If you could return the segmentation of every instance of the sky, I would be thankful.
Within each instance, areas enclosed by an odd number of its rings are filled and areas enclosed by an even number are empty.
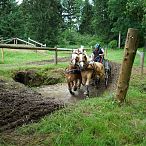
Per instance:
[[[21,4],[23,0],[15,0],[19,3],[17,4]]]
[[[23,0],[15,0],[19,3],[17,4],[21,4]],[[90,0],[90,3],[92,3],[92,0]]]

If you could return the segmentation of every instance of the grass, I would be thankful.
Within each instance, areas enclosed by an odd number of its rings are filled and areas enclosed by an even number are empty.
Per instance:
[[[143,78],[136,74],[132,74],[129,89],[127,95],[127,102],[120,106],[115,102],[113,93],[112,95],[108,92],[101,97],[92,98],[78,102],[76,105],[67,107],[50,115],[43,117],[38,123],[34,123],[27,125],[25,125],[17,129],[12,133],[5,134],[1,134],[0,145],[7,146],[25,145],[28,146],[49,146],[47,145],[56,146],[95,146],[124,146],[122,145],[131,146],[146,146],[146,84],[146,76],[143,76]],[[108,59],[113,61],[122,62],[123,50],[108,50]],[[8,64],[0,64],[3,65],[0,69],[0,74],[17,69],[24,68],[20,65],[15,67],[19,59],[13,56],[14,66],[10,67],[3,67]],[[64,67],[68,64],[59,63],[56,67],[52,64],[41,67],[35,66],[24,66],[25,69],[32,68],[46,70],[54,68]],[[136,67],[139,63],[139,57],[136,57],[134,64]],[[32,60],[33,57],[29,57],[31,62]],[[9,64],[9,60],[7,63]]]
[[[30,146],[41,145],[46,146],[51,145],[56,146],[75,145],[79,145],[87,146],[91,145],[112,146],[120,146],[124,145],[133,146],[146,146],[146,91],[142,87],[146,80],[146,76],[141,82],[137,82],[140,80],[140,76],[136,75],[133,75],[128,92],[127,98],[127,102],[121,106],[120,106],[113,100],[113,96],[109,96],[108,92],[102,97],[91,98],[80,102],[73,106],[70,106],[62,110],[56,112],[52,114],[41,119],[40,122],[24,126],[16,130],[14,137],[9,138],[5,137],[3,140],[3,144],[10,145],[20,145],[22,144]],[[18,142],[18,141],[21,137],[24,139]]]
[[[123,58],[124,54],[124,53],[123,49],[118,49],[114,50],[110,49],[107,51],[107,57],[105,57],[111,61],[118,62],[118,63],[122,63]],[[132,65],[136,66],[140,66],[140,57],[137,53],[135,57],[134,64]],[[146,58],[145,61],[144,66],[146,66]],[[143,50],[141,48],[138,50]]]
[[[17,70],[26,70],[31,69],[42,70],[47,68],[51,69],[60,68],[65,68],[67,65],[67,63],[58,63],[58,65],[54,65],[53,63],[48,65],[47,61],[46,63],[42,65],[34,64],[31,62],[42,61],[46,61],[52,59],[54,59],[54,52],[50,51],[46,52],[37,52],[37,53],[33,51],[27,51],[21,50],[22,51],[7,50],[7,48],[4,52],[4,62],[3,64],[0,60],[0,76],[3,76],[10,79],[12,76],[13,72],[15,72]],[[58,57],[68,57],[71,55],[68,53],[62,52],[58,52]],[[1,59],[1,55],[0,53],[0,57]]]

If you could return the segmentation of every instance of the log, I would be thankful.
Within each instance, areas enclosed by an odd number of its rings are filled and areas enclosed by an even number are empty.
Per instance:
[[[124,56],[123,61],[121,67],[118,81],[117,85],[116,98],[118,101],[119,102],[121,103],[125,101],[127,92],[128,90],[129,84],[132,68],[136,53],[138,44],[138,31],[137,29],[129,28],[127,34],[126,43],[125,41]]]

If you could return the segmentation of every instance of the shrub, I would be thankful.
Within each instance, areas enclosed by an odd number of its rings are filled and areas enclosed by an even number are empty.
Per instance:
[[[102,45],[104,43],[101,43],[103,41],[97,36],[93,36],[86,34],[81,34],[73,30],[69,31],[71,30],[66,30],[59,36],[58,45],[62,47],[71,46],[69,45],[74,46],[78,46],[79,48],[82,44],[84,46],[93,47],[96,43],[100,43]]]
[[[117,40],[111,40],[113,41],[109,42],[108,47],[112,49],[118,48],[117,47]]]

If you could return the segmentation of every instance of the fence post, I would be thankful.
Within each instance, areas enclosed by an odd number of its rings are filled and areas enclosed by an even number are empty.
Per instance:
[[[125,101],[127,92],[128,90],[129,84],[132,68],[136,53],[138,44],[138,31],[137,29],[129,28],[127,34],[127,36],[125,44],[124,52],[124,56],[120,71],[118,82],[117,86],[116,99],[121,103]]]
[[[58,56],[57,51],[57,47],[55,47],[55,55],[54,62],[57,66],[58,61],[57,60],[57,54]]]
[[[4,63],[4,52],[3,48],[1,48],[2,58],[2,63]]]
[[[141,52],[141,76],[143,76],[143,72],[144,64],[144,52]]]

